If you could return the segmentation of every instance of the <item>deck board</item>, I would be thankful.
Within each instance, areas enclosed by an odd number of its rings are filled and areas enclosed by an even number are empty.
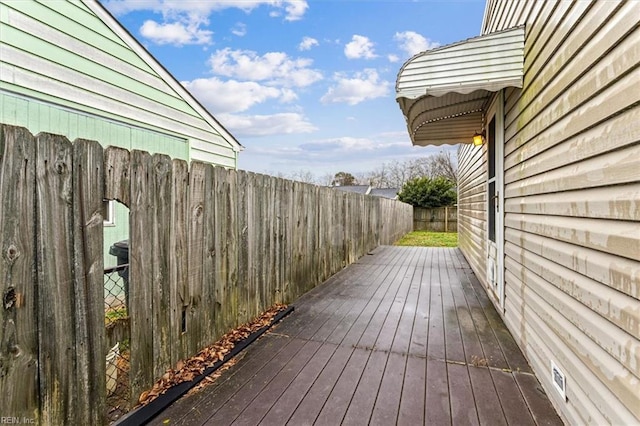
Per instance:
[[[442,360],[427,359],[427,377],[425,403],[425,425],[445,425],[451,423],[451,406],[449,390],[449,383],[447,375],[447,364]]]
[[[387,425],[396,423],[404,379],[406,360],[406,355],[391,352],[388,356],[379,390],[377,396],[371,418],[370,424],[383,425]]]
[[[259,424],[262,419],[269,411],[296,377],[315,354],[321,345],[319,342],[307,341],[305,345],[296,354],[292,359],[269,383],[257,396],[252,402],[247,405],[241,413],[235,420],[233,424],[238,425],[254,425]]]
[[[398,424],[409,425],[420,425],[424,423],[425,392],[427,359],[408,355],[406,362],[406,371],[411,374],[405,374],[398,415]]]
[[[246,349],[235,366],[224,372],[214,384],[180,399],[151,422],[156,425],[313,425],[387,425],[452,424],[509,425],[557,425],[562,424],[540,387],[528,364],[465,259],[457,249],[380,247],[295,301],[296,310],[272,331]]]
[[[322,371],[337,347],[333,345],[326,345],[322,345],[316,353],[285,391],[265,416],[262,421],[263,424],[283,425],[286,424],[313,384]]]
[[[380,351],[372,351],[359,382],[350,402],[348,409],[343,420],[343,424],[348,425],[368,424],[371,416],[386,364],[388,354]]]
[[[354,393],[369,357],[370,352],[365,350],[355,349],[349,360],[322,409],[316,420],[316,425],[321,425],[332,426],[343,419],[349,406],[351,397]]]

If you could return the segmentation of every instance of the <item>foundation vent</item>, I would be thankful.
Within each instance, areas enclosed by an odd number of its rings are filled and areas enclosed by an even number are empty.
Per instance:
[[[551,376],[553,384],[556,389],[560,394],[562,398],[566,401],[566,377],[564,373],[560,369],[552,360],[551,363]]]

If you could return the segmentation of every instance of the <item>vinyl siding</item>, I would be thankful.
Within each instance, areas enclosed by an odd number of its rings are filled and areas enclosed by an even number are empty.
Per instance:
[[[620,2],[508,1],[488,0],[483,34],[526,24],[524,87],[506,91],[505,166],[505,321],[522,348],[556,408],[568,424],[636,424],[640,422],[640,89],[640,2]],[[562,399],[551,383],[551,360],[567,375],[567,401]],[[484,265],[469,237],[460,235],[461,246],[477,269]],[[473,147],[461,148],[461,170],[471,170],[467,153]],[[461,223],[475,222],[484,215],[469,209],[469,218],[460,218]],[[483,228],[483,222],[464,229],[464,233]]]
[[[209,162],[235,168],[236,153],[233,145],[217,130],[130,46],[84,4],[78,1],[37,2],[33,1],[1,2],[0,29],[2,36],[0,56],[0,89],[122,123],[183,138],[198,146],[191,155],[195,160],[206,156]]]
[[[189,160],[189,145],[186,140],[165,134],[110,121],[83,113],[76,112],[29,99],[0,92],[0,122],[11,125],[27,127],[33,134],[46,132],[65,135],[71,141],[79,138],[99,141],[104,146],[118,146],[131,150],[135,149],[166,154],[174,158]],[[115,209],[115,226],[105,226],[104,231],[104,266],[116,266],[116,257],[107,254],[112,243],[128,238],[128,208],[117,203]]]
[[[1,123],[26,127],[34,134],[45,132],[62,134],[72,141],[78,138],[96,140],[104,146],[112,145],[130,149],[148,150],[153,153],[163,153],[175,158],[187,160],[189,155],[189,146],[186,139],[145,129],[107,120],[84,113],[65,109],[42,102],[35,101],[31,99],[0,92],[0,105],[3,109],[0,118]]]
[[[486,151],[485,147],[477,147],[471,144],[460,144],[458,151],[458,240],[458,244],[478,278],[486,285],[486,272],[487,206],[487,193],[486,176],[487,172]]]

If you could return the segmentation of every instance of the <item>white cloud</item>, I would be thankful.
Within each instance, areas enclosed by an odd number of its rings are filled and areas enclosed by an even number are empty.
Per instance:
[[[344,50],[345,56],[349,59],[372,59],[377,57],[374,51],[374,44],[367,37],[359,35],[353,35],[352,41],[346,44]]]
[[[272,135],[310,133],[318,129],[301,114],[297,113],[280,113],[271,115],[244,115],[222,114],[215,117],[235,135],[239,137],[246,136],[265,136]]]
[[[321,102],[326,103],[346,103],[350,105],[355,105],[364,101],[386,96],[389,92],[391,84],[387,81],[381,80],[377,72],[373,69],[365,69],[364,71],[356,73],[353,77],[350,78],[341,73],[337,73],[334,77],[336,84],[330,88],[325,95],[321,98]]]
[[[290,21],[294,21],[299,20],[303,17],[305,13],[308,8],[308,5],[306,1],[298,0],[290,0],[285,2],[285,6],[284,7],[287,14],[284,20]]]
[[[345,137],[340,137],[316,141],[301,144],[300,146],[304,151],[315,152],[331,152],[342,153],[340,152],[368,151],[377,150],[387,145],[374,141],[369,138],[359,138],[344,136]]]
[[[146,10],[151,10],[155,12],[162,13],[165,19],[179,15],[197,15],[207,17],[211,12],[231,8],[237,8],[249,13],[256,8],[265,5],[273,9],[270,15],[273,16],[273,12],[283,11],[285,14],[285,20],[290,21],[298,20],[302,18],[308,8],[308,4],[306,0],[222,0],[213,1],[193,0],[108,0],[104,2],[105,7],[112,13],[116,15],[122,15],[133,11]],[[279,16],[280,12],[275,15]]]
[[[284,11],[286,21],[296,21],[302,19],[308,7],[306,0],[222,0],[214,1],[192,0],[105,0],[104,5],[113,15],[122,15],[135,11],[151,11],[162,14],[163,22],[159,23],[152,20],[146,21],[139,31],[146,38],[158,44],[173,44],[177,45],[192,44],[211,44],[212,32],[201,27],[209,25],[208,18],[212,12],[232,8],[237,8],[249,13],[256,8],[263,5],[272,8],[271,17],[275,9],[275,15],[280,16]],[[242,29],[234,29],[232,33],[239,35],[247,31]]]
[[[239,160],[241,169],[270,174],[277,172],[287,175],[293,170],[308,170],[320,178],[325,173],[331,176],[340,171],[346,171],[352,173],[364,173],[373,171],[379,168],[381,164],[396,161],[401,162],[421,156],[428,156],[442,150],[442,147],[420,147],[412,146],[406,129],[355,137],[347,133],[333,138],[314,139],[309,136],[304,138],[294,135],[281,137],[276,140],[268,139],[243,139],[242,141],[246,148]],[[455,157],[455,147],[444,147],[445,151],[450,149]]]
[[[312,140],[301,143],[294,142],[264,143],[255,143],[247,141],[246,149],[240,159],[241,167],[263,172],[271,168],[283,170],[291,170],[296,167],[312,170],[316,173],[329,172],[333,174],[341,170],[352,172],[369,171],[373,170],[383,163],[396,159],[400,160],[420,155],[420,151],[411,145],[408,134],[404,132],[398,132],[394,134],[375,134],[364,137],[342,136],[333,138]]]
[[[226,81],[222,81],[214,77],[206,79],[198,79],[182,83],[191,93],[205,105],[212,114],[229,113],[241,112],[246,110],[255,105],[271,100],[279,100],[283,102],[287,102],[295,99],[295,94],[290,91],[262,85],[255,82],[241,82],[233,80]]]
[[[298,99],[298,95],[293,90],[286,88],[281,88],[280,91],[281,91],[281,95],[279,98],[280,102],[285,103],[290,103]]]
[[[241,37],[245,36],[247,33],[247,28],[246,24],[242,23],[236,23],[232,29],[231,30],[232,34]]]
[[[304,51],[309,50],[314,46],[318,46],[319,44],[318,40],[315,39],[310,37],[305,36],[302,41],[298,46],[299,51]]]
[[[403,32],[397,32],[394,36],[394,40],[398,42],[399,47],[410,57],[420,52],[438,47],[440,44],[429,39],[413,31],[407,31]]]
[[[317,70],[310,68],[313,60],[304,58],[290,58],[285,52],[269,52],[261,56],[254,51],[242,50],[233,50],[226,48],[218,51],[211,55],[209,62],[214,73],[228,77],[238,78],[243,80],[262,81],[267,81],[271,84],[287,87],[306,87],[322,79],[322,74]]]
[[[398,62],[399,61],[399,57],[397,55],[393,54],[389,54],[388,57],[389,62],[394,63]]]
[[[146,20],[140,28],[140,32],[142,36],[158,44],[171,44],[175,45],[196,44],[210,44],[212,40],[213,31],[200,29],[197,23],[187,22],[183,23],[179,22],[160,24],[151,20]]]

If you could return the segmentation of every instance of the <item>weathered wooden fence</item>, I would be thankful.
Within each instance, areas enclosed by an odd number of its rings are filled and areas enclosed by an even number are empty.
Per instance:
[[[229,329],[255,316],[276,302],[290,302],[378,245],[391,243],[412,228],[412,207],[396,201],[343,192],[252,173],[217,168],[197,162],[191,164],[162,155],[111,147],[104,149],[95,141],[79,140],[71,143],[64,137],[48,134],[31,135],[26,129],[3,125],[0,130],[0,282],[3,301],[0,317],[0,415],[32,420],[43,425],[105,423],[106,363],[103,280],[103,199],[116,199],[130,207],[130,258],[131,384],[134,399],[180,359],[190,356]]]
[[[447,232],[457,232],[457,207],[451,207],[427,208],[414,207],[413,214],[413,229],[418,231]]]

